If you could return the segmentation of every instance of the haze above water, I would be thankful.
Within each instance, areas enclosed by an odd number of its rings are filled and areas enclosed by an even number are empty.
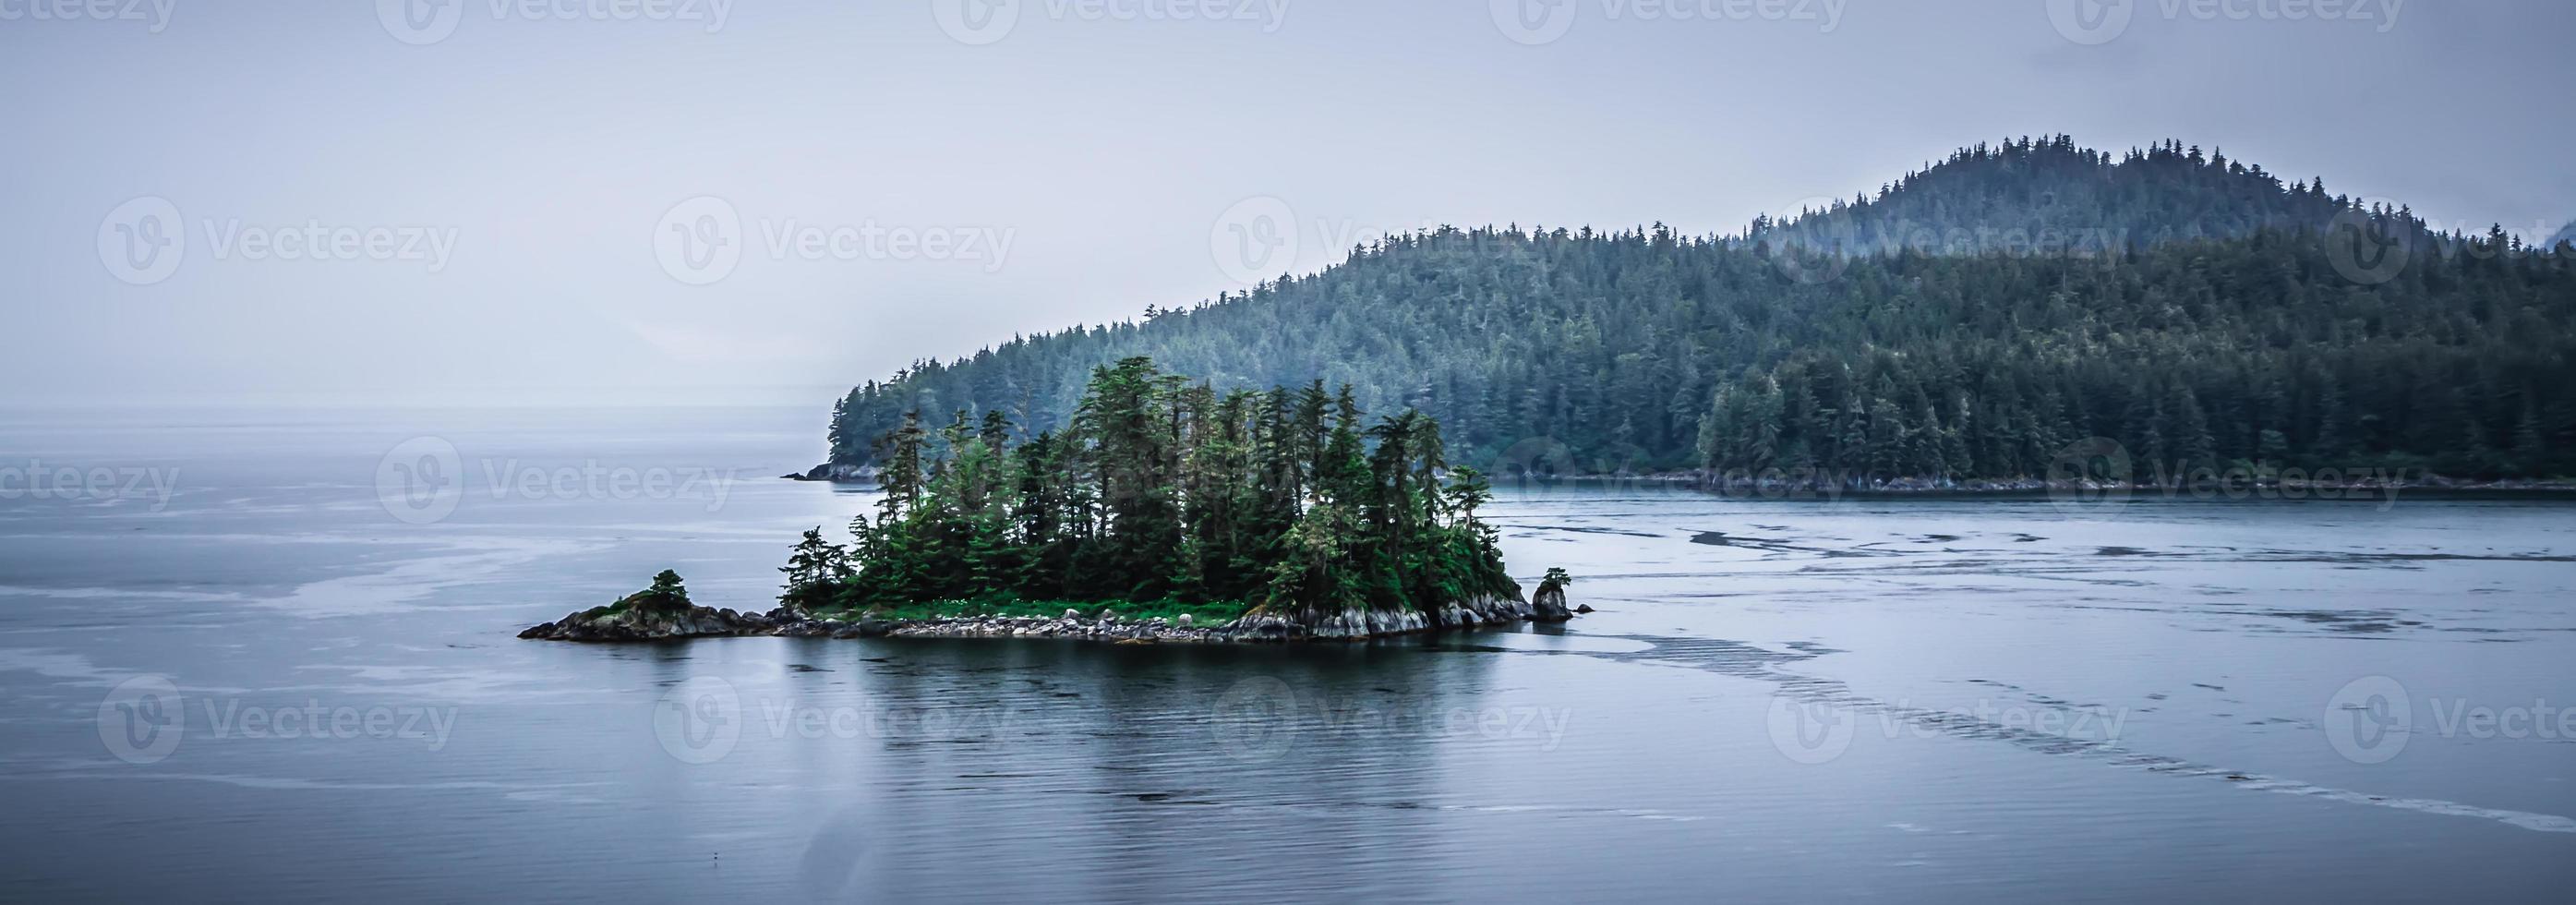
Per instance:
[[[1786,502],[1727,499],[1650,487],[1509,488],[1491,511],[1516,574],[1564,566],[1596,613],[1564,627],[1351,647],[1197,649],[1040,643],[729,639],[645,649],[515,641],[516,629],[607,600],[675,567],[703,604],[765,609],[794,532],[867,510],[869,494],[773,478],[820,458],[815,409],[12,414],[0,420],[1,468],[106,470],[117,489],[64,497],[0,487],[0,842],[13,897],[678,899],[1487,901],[1756,898],[2560,900],[2576,875],[2576,754],[2554,709],[2576,702],[2576,507],[2401,497],[2393,504],[2137,502],[2064,511],[2044,500]],[[171,682],[156,724],[134,677]]]

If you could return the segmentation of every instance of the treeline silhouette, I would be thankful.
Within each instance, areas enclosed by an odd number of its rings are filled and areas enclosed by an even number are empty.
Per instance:
[[[935,433],[909,413],[876,446],[885,496],[875,519],[855,522],[856,547],[845,549],[809,531],[789,562],[786,602],[808,610],[898,608],[927,602],[973,600],[1004,609],[1039,601],[1144,602],[1230,615],[1252,608],[1309,625],[1350,611],[1431,613],[1480,599],[1521,599],[1497,549],[1495,530],[1475,517],[1491,490],[1473,468],[1449,465],[1440,424],[1410,409],[1367,425],[1354,398],[1312,381],[1300,389],[1218,391],[1133,356],[1093,371],[1064,426],[1014,443],[1014,426],[996,409],[973,419],[963,410]]]

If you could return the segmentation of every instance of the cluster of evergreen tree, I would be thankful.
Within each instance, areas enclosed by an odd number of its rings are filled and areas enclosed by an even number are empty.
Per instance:
[[[1559,228],[1443,228],[1356,248],[1342,264],[1187,309],[1149,310],[1146,319],[1018,339],[953,362],[927,361],[839,400],[831,424],[835,462],[879,461],[869,442],[915,410],[993,412],[1042,430],[1075,422],[1086,375],[1099,363],[1142,354],[1230,389],[1322,378],[1354,387],[1358,406],[1417,409],[1445,424],[1449,458],[1500,473],[1811,467],[1882,477],[2039,477],[2062,445],[2095,435],[2119,440],[2140,462],[2430,468],[2458,477],[2576,474],[2576,252],[2536,253],[2499,229],[2483,236],[2432,233],[2406,209],[2366,208],[2313,182],[2284,184],[2259,168],[2169,144],[2115,158],[2056,138],[1971,149],[1863,200],[1730,236],[1685,237],[1661,225],[1609,233]],[[1920,244],[1904,237],[1980,235],[1996,230],[2117,233],[2125,240],[2057,251]]]
[[[1491,490],[1475,469],[1448,466],[1439,423],[1410,409],[1367,426],[1349,388],[1329,394],[1320,380],[1295,390],[1227,391],[1160,370],[1149,358],[1133,357],[1094,370],[1064,427],[1025,438],[998,409],[973,417],[961,409],[948,426],[933,433],[911,412],[875,445],[885,497],[874,521],[855,521],[856,547],[845,550],[809,531],[788,565],[787,603],[811,609],[891,607],[954,600],[1163,602],[1246,606],[1306,621],[1343,610],[1429,610],[1485,596],[1519,597],[1497,551],[1495,531],[1475,517]]]

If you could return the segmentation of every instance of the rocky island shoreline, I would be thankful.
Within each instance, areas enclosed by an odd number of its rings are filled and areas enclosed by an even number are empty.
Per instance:
[[[1433,613],[1348,610],[1308,622],[1275,615],[1255,614],[1214,624],[1196,625],[1192,617],[1125,618],[1106,608],[1090,615],[1069,608],[1056,617],[977,615],[898,619],[863,615],[847,619],[818,617],[783,605],[764,613],[691,605],[646,591],[605,607],[578,612],[520,631],[520,639],[599,643],[652,643],[702,638],[756,636],[856,638],[1048,638],[1125,643],[1275,643],[1305,641],[1357,641],[1427,632],[1499,627],[1524,622],[1563,622],[1592,608],[1566,609],[1561,589],[1548,589],[1531,602],[1499,596],[1483,597]]]

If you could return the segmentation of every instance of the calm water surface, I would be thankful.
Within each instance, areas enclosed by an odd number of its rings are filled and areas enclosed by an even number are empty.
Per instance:
[[[2576,875],[2576,749],[2576,580],[2576,507],[2519,502],[2239,503],[2145,501],[2063,510],[2045,501],[1763,502],[1642,488],[1510,488],[1492,510],[1516,573],[1564,566],[1596,613],[1565,627],[1351,647],[1183,649],[1021,642],[729,639],[647,648],[516,642],[516,629],[613,598],[674,567],[703,604],[766,609],[793,534],[867,509],[865,493],[774,479],[820,456],[812,408],[5,414],[1,425],[0,556],[0,855],[11,899],[510,899],[1622,901],[1843,898],[1902,900],[2567,900]],[[70,465],[86,487],[34,492]]]

